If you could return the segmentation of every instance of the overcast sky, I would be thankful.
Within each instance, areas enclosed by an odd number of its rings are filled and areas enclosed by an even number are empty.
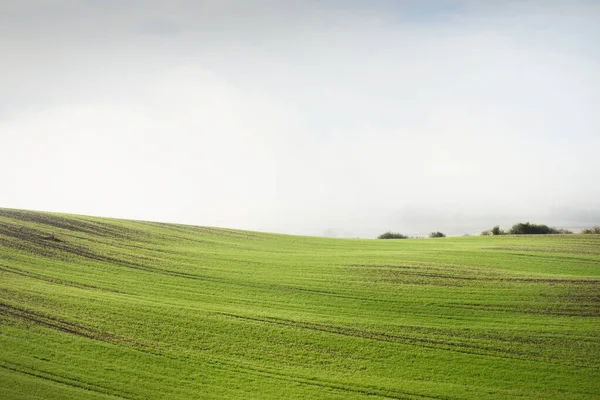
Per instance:
[[[450,234],[470,233],[527,220],[561,227],[581,227],[600,223],[600,1],[423,0],[321,1],[211,0],[181,1],[101,0],[0,1],[0,207],[19,208],[300,234],[372,237],[388,229],[418,236],[437,229]]]

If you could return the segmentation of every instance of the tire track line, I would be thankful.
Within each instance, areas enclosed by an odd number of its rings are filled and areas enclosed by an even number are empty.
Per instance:
[[[26,367],[15,363],[9,363],[16,366],[19,368],[11,367],[4,362],[0,361],[0,368],[38,378],[75,388],[89,391],[109,396],[120,399],[131,400],[135,398],[126,396],[119,394],[115,394],[111,389],[99,385],[81,381],[73,378],[70,378],[49,372]]]

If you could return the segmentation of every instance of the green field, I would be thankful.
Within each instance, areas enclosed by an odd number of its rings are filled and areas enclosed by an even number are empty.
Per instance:
[[[352,399],[499,399],[600,398],[600,235],[566,235],[471,237],[403,240],[332,239],[270,234],[223,229],[0,209],[0,399],[124,398],[129,399]]]

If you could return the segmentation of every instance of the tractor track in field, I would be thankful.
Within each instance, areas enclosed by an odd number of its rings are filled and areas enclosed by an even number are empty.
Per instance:
[[[59,285],[74,287],[82,289],[88,289],[114,293],[118,294],[133,295],[125,292],[113,289],[100,287],[61,279],[41,275],[28,272],[15,268],[5,265],[0,264],[0,271],[46,282]]]
[[[328,381],[322,379],[305,377],[249,366],[243,366],[224,360],[210,363],[225,370],[246,374],[250,373],[261,376],[293,382],[309,386],[313,386],[345,392],[398,400],[415,400],[420,399],[443,400],[448,398],[431,396],[375,386],[361,386]],[[102,334],[80,325],[53,317],[3,303],[0,303],[0,315],[21,319],[28,323],[34,324],[90,339],[111,342],[123,342],[122,338],[116,341],[114,335]],[[39,378],[74,387],[124,399],[134,399],[123,394],[117,394],[107,387],[89,383],[40,370],[29,370],[29,368],[12,363],[14,367],[3,365],[0,361],[0,367]],[[134,342],[139,351],[145,351],[144,346]],[[149,352],[156,356],[169,357],[164,353]]]
[[[399,275],[407,275],[420,276],[432,278],[442,278],[456,280],[483,282],[508,283],[535,283],[558,284],[589,285],[600,286],[600,280],[596,279],[571,279],[549,278],[519,277],[493,276],[485,275],[483,276],[475,274],[471,276],[459,275],[447,273],[437,273],[432,271],[447,271],[453,267],[446,268],[440,267],[422,266],[384,265],[352,264],[351,267],[361,267],[376,271],[380,270],[394,272]]]
[[[520,352],[512,350],[502,349],[497,349],[471,344],[459,343],[438,339],[386,333],[338,326],[326,324],[321,324],[297,321],[277,318],[272,317],[268,318],[262,318],[250,317],[227,313],[214,313],[223,316],[255,322],[272,324],[282,326],[299,329],[303,329],[340,335],[348,337],[392,343],[396,343],[414,345],[437,350],[441,349],[454,352],[465,354],[511,359],[528,360],[531,355],[527,352]],[[560,361],[559,357],[554,360]]]
[[[136,267],[141,265],[134,262],[100,254],[85,246],[67,242],[64,238],[60,238],[53,234],[36,229],[26,227],[19,225],[0,222],[0,234],[6,237],[0,237],[0,245],[50,258],[61,258],[61,253],[93,260]]]
[[[102,332],[62,319],[31,310],[0,302],[0,316],[7,317],[22,321],[26,324],[37,325],[81,337],[105,342],[116,343],[127,343],[132,345],[144,347],[142,344],[130,339],[106,332]]]
[[[492,305],[446,304],[451,306],[472,310],[520,313],[526,314],[586,317],[600,317],[600,279],[529,277],[512,277],[498,274],[484,275],[478,271],[469,269],[470,276],[452,274],[454,267],[386,265],[367,265],[353,264],[352,268],[361,267],[359,274],[370,282],[377,283],[385,283],[401,285],[406,284],[413,284],[450,287],[462,287],[473,285],[478,287],[484,285],[500,286],[510,288],[520,287],[522,285],[538,285],[542,287],[554,287],[564,289],[564,293],[560,293],[553,295],[554,302],[547,302],[552,298],[544,298],[544,307],[540,306],[534,302],[518,306],[512,305]]]
[[[513,247],[491,247],[485,248],[485,250],[502,251],[509,251],[528,252],[545,253],[568,254],[594,255],[600,255],[600,252],[596,251],[589,250],[589,246],[578,246],[583,248],[582,250],[566,249],[535,248]]]
[[[160,268],[152,267],[141,262],[128,260],[98,253],[85,246],[68,243],[65,240],[50,236],[45,232],[38,230],[17,225],[4,223],[0,222],[0,246],[4,246],[25,252],[39,255],[43,257],[65,259],[66,262],[70,260],[64,256],[73,256],[144,271],[152,273],[156,273],[180,277],[190,279],[205,280],[211,278],[205,276],[170,270]]]
[[[113,389],[103,386],[60,375],[55,373],[50,372],[28,367],[10,362],[8,366],[6,362],[0,361],[0,368],[45,380],[75,388],[93,392],[109,396],[120,399],[131,400],[135,399],[135,397],[129,397],[133,394],[116,394]]]
[[[433,396],[409,392],[391,388],[387,388],[371,385],[345,384],[341,382],[329,381],[325,379],[312,377],[307,377],[296,374],[289,374],[265,368],[260,368],[248,365],[241,365],[225,359],[214,359],[209,361],[214,367],[228,371],[246,374],[249,373],[256,375],[298,383],[309,386],[313,386],[353,393],[398,400],[417,400],[421,399],[440,400],[448,400],[451,398],[445,397]]]
[[[131,240],[132,237],[143,236],[144,232],[132,228],[120,227],[104,222],[95,222],[78,220],[74,217],[68,218],[45,213],[19,210],[0,209],[0,217],[5,217],[13,220],[20,221],[29,222],[46,226],[52,228],[78,232],[104,237],[110,237]]]

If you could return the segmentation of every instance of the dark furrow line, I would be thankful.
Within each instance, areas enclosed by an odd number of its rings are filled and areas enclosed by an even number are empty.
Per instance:
[[[122,399],[129,400],[133,400],[133,398],[113,393],[110,388],[108,388],[95,384],[90,383],[48,372],[39,370],[28,371],[16,368],[12,368],[0,361],[0,367],[15,372],[20,373],[53,382],[71,387],[89,391]],[[16,365],[22,368],[28,368],[11,362],[10,364]]]
[[[84,337],[89,339],[118,344],[123,343],[129,343],[140,347],[143,345],[131,339],[122,337],[106,332],[99,332],[81,325],[42,314],[29,310],[0,302],[0,315],[22,320],[48,328],[77,336]]]
[[[0,271],[3,271],[17,275],[60,285],[66,286],[70,286],[79,288],[84,289],[91,289],[121,294],[134,295],[132,294],[113,289],[99,287],[91,285],[69,281],[64,280],[57,278],[47,277],[17,269],[9,266],[0,264]]]
[[[113,224],[103,222],[89,221],[73,218],[69,218],[62,216],[58,216],[46,213],[30,211],[18,210],[0,209],[0,216],[9,218],[16,221],[23,221],[30,222],[55,228],[84,233],[92,235],[124,238],[128,238],[135,235],[144,234],[141,231],[124,227],[119,227]]]
[[[577,247],[591,250],[589,251],[585,251],[583,250],[579,251],[575,251],[568,249],[545,249],[541,248],[537,249],[519,248],[501,247],[494,247],[484,248],[481,250],[506,251],[534,252],[543,253],[569,254],[595,255],[600,255],[600,252],[594,251],[590,251],[596,249],[592,245],[582,246],[571,245],[571,247]]]
[[[575,261],[586,264],[597,264],[598,260],[589,258],[573,257],[560,257],[560,261],[565,260]],[[530,254],[510,253],[505,253],[511,255],[521,257],[536,258],[551,259],[549,260],[557,261],[555,257],[536,254]]]
[[[360,386],[358,385],[347,385],[342,383],[338,383],[316,378],[310,378],[289,374],[267,370],[249,366],[240,366],[224,360],[211,361],[212,366],[229,371],[248,373],[250,371],[255,374],[288,381],[309,385],[356,393],[364,394],[368,396],[375,396],[392,399],[401,400],[411,400],[416,398],[421,399],[446,400],[450,398],[432,396],[408,392],[390,388],[385,388],[369,385]]]
[[[546,283],[567,284],[600,285],[600,280],[596,279],[569,279],[547,278],[516,278],[502,277],[480,276],[467,276],[447,274],[437,274],[428,271],[433,270],[443,271],[446,269],[440,268],[406,266],[389,266],[367,265],[353,264],[352,267],[367,267],[373,270],[386,270],[391,273],[395,269],[402,269],[403,273],[395,273],[400,276],[405,275],[453,279],[459,280],[478,281],[528,283]],[[409,270],[423,271],[419,272],[407,271]]]
[[[392,335],[380,332],[362,331],[350,328],[337,327],[332,325],[316,324],[272,318],[265,319],[248,317],[220,312],[214,313],[216,314],[256,322],[267,323],[301,329],[306,329],[352,337],[391,343],[406,343],[437,350],[441,349],[468,355],[475,355],[513,360],[532,360],[524,356],[532,356],[532,354],[513,351],[509,351],[504,349],[492,349],[480,346],[454,343],[438,340],[396,335]],[[545,357],[558,361],[564,361],[557,357],[547,356]]]
[[[554,309],[550,308],[537,310],[524,308],[518,308],[514,306],[475,306],[461,305],[457,307],[467,310],[487,311],[498,312],[509,312],[536,315],[570,316],[586,318],[586,317],[591,318],[600,316],[600,306],[591,304],[583,309],[567,309],[563,307],[562,309]]]

